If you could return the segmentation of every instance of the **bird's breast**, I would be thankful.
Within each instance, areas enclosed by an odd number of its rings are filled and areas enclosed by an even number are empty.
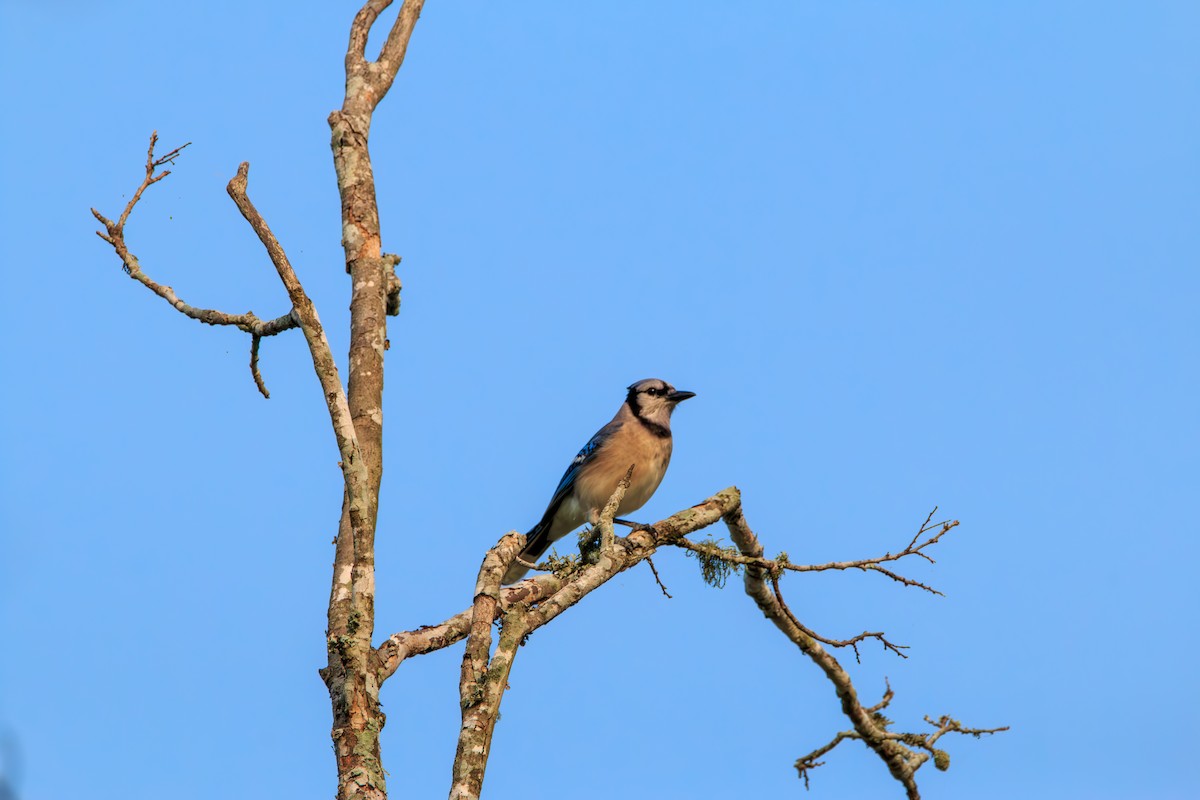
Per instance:
[[[636,435],[622,437],[598,453],[592,469],[588,471],[588,480],[579,487],[582,494],[580,503],[598,512],[607,502],[632,464],[634,469],[628,489],[618,510],[620,515],[640,509],[652,496],[660,484],[669,463],[671,452],[671,440],[661,438]]]

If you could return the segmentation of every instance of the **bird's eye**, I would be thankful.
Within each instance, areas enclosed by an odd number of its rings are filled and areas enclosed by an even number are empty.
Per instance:
[[[651,388],[646,390],[649,395],[653,396],[657,396],[661,394],[661,390],[657,388]]]

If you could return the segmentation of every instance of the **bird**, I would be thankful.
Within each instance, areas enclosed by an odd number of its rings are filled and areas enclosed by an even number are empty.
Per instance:
[[[631,466],[633,470],[628,489],[616,513],[625,514],[641,508],[656,491],[666,472],[672,452],[671,415],[678,404],[694,396],[695,392],[678,390],[662,379],[643,379],[627,387],[627,396],[613,419],[599,430],[576,455],[562,477],[541,519],[529,532],[519,559],[531,564],[536,562],[554,542],[585,523],[596,524],[600,513]],[[503,576],[502,585],[511,584],[523,578],[529,568],[515,560]]]

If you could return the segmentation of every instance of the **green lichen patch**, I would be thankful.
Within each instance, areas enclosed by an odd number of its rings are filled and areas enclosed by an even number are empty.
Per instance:
[[[703,582],[715,588],[723,588],[730,574],[740,574],[741,565],[729,560],[730,556],[736,557],[740,554],[734,546],[722,546],[721,540],[710,539],[694,543],[699,550],[687,550],[685,556],[699,560]]]

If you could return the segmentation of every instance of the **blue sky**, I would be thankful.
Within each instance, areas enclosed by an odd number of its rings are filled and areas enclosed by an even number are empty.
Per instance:
[[[900,549],[934,504],[963,524],[914,575],[946,591],[938,599],[865,575],[790,576],[784,591],[805,623],[833,637],[880,629],[913,648],[906,662],[868,646],[853,673],[867,698],[891,681],[900,727],[943,713],[1013,731],[987,741],[953,740],[949,773],[921,772],[926,798],[1183,798],[1195,790],[1192,722],[1200,709],[1197,544],[1200,141],[1200,14],[1191,3],[792,3],[448,4],[430,0],[400,76],[371,130],[386,250],[403,254],[404,312],[391,322],[385,415],[387,456],[378,548],[378,635],[437,622],[467,606],[481,555],[504,531],[532,526],[573,452],[615,411],[629,382],[654,375],[699,394],[675,415],[675,462],[643,518],[660,518],[735,483],[765,547],[810,563]],[[274,316],[288,309],[278,279],[223,189],[241,160],[251,161],[250,190],[316,301],[338,353],[345,353],[348,297],[325,115],[339,103],[350,4],[2,2],[6,123],[1,134],[8,285],[0,304],[7,339],[0,593],[8,642],[0,688],[0,722],[21,744],[24,800],[249,797],[329,797],[334,791],[327,696],[317,676],[340,491],[336,449],[301,337],[266,341],[261,365],[273,398],[259,398],[248,375],[246,336],[189,322],[124,276],[87,210],[116,214],[138,182],[148,134],[193,147],[136,211],[127,235],[148,273],[194,304]],[[533,638],[517,659],[484,792],[533,798],[799,796],[792,761],[846,726],[829,686],[759,615],[737,587],[710,590],[681,553],[656,559],[674,599],[665,600],[644,568],[627,573]],[[385,687],[384,757],[395,796],[437,797],[447,789],[457,721],[457,648],[410,662]],[[847,745],[811,777],[813,800],[901,795],[878,761]],[[621,765],[597,781],[597,763]]]

